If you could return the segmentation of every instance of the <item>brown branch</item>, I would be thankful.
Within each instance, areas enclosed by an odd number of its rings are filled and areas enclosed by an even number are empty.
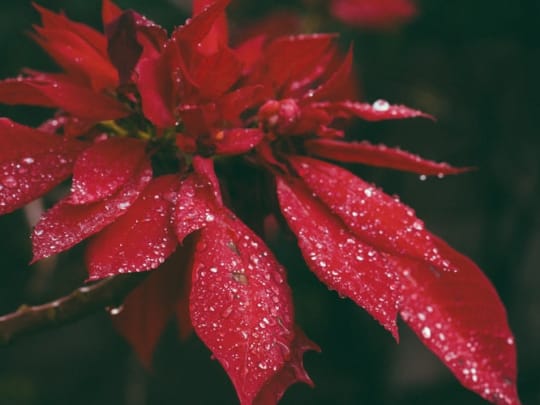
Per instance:
[[[33,306],[22,305],[17,311],[0,317],[0,345],[6,345],[19,336],[69,323],[108,307],[115,307],[121,304],[126,296],[148,275],[144,273],[139,274],[121,275],[102,280],[92,285],[80,287],[68,295],[58,299],[41,305]]]

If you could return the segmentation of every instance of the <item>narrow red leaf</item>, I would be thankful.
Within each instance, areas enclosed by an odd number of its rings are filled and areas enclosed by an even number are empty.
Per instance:
[[[261,103],[265,100],[265,96],[263,86],[259,85],[254,85],[252,86],[245,86],[224,95],[219,99],[219,108],[224,120],[234,125],[239,126],[243,124],[240,118],[241,113],[247,109]]]
[[[137,40],[137,30],[135,18],[135,11],[127,10],[115,19],[107,24],[105,31],[108,39],[107,51],[110,59],[118,72],[120,80],[120,85],[129,82],[132,73],[142,53],[143,48]]]
[[[412,109],[403,105],[393,105],[384,100],[377,100],[372,104],[348,101],[338,102],[324,102],[314,103],[315,106],[326,109],[332,115],[336,118],[341,117],[346,118],[357,117],[367,121],[375,121],[412,118],[420,117],[427,118],[434,120],[432,116],[421,111]]]
[[[123,186],[133,175],[145,156],[145,143],[136,139],[126,138],[111,138],[96,143],[87,149],[77,158],[73,170],[73,181],[71,189],[71,194],[68,201],[74,204],[85,204],[95,202],[110,196]]]
[[[16,123],[4,118],[0,118],[0,214],[4,214],[19,208],[44,194],[64,180],[72,173],[73,162],[77,156],[86,145],[74,140],[68,140],[61,137],[36,130]]]
[[[171,69],[173,68],[174,50],[172,46],[168,46],[162,51],[160,55],[154,58],[147,58],[141,61],[137,66],[137,85],[141,98],[143,113],[152,123],[161,128],[174,126],[176,122],[176,118],[174,114],[174,110],[176,106],[177,94],[177,88],[171,74]]]
[[[391,148],[382,144],[378,145],[374,145],[366,141],[358,142],[345,142],[336,140],[324,139],[315,139],[305,142],[306,150],[311,153],[321,157],[342,162],[367,164],[368,165],[388,168],[411,172],[426,175],[434,175],[441,176],[451,174],[456,174],[471,170],[468,168],[457,168],[445,163],[441,163],[424,159],[417,155],[412,154],[398,148]]]
[[[208,347],[227,372],[235,387],[241,404],[251,404],[263,386],[274,377],[290,358],[294,336],[293,310],[290,290],[285,281],[285,272],[262,241],[230,212],[226,212],[202,230],[195,252],[190,305],[192,323],[197,334]]]
[[[264,132],[259,129],[249,129],[238,128],[221,131],[216,135],[215,150],[216,154],[223,154],[228,155],[245,153],[247,152],[259,144],[265,136]]]
[[[452,372],[463,385],[495,404],[508,405],[520,403],[516,392],[516,354],[513,336],[507,322],[506,312],[495,290],[487,278],[471,260],[455,251],[440,239],[432,236],[438,248],[459,269],[456,273],[440,272],[423,263],[402,258],[392,258],[403,275],[403,292],[404,298],[401,314],[403,318],[429,349],[433,351]]]
[[[425,230],[423,222],[416,217],[412,209],[368,183],[342,168],[317,160],[305,157],[296,156],[290,159],[292,165],[308,186],[347,226],[359,239],[376,248],[394,255],[403,255],[425,261],[445,270],[451,269],[450,264],[439,252],[429,233]]]
[[[158,267],[175,250],[177,243],[171,219],[172,211],[179,186],[179,179],[173,175],[165,175],[152,180],[139,197],[126,213],[93,238],[87,249],[86,260],[89,271],[89,280],[94,280],[122,273],[139,272],[150,270]]]
[[[203,158],[199,156],[195,156],[193,159],[192,164],[195,171],[196,172],[205,176],[210,182],[212,186],[216,200],[219,205],[223,205],[221,193],[219,180],[215,172],[214,165],[214,161],[209,158]]]
[[[281,398],[289,386],[297,382],[302,382],[312,387],[315,386],[303,366],[303,354],[309,350],[320,351],[319,347],[305,336],[305,334],[297,327],[295,327],[295,336],[291,346],[291,354],[289,358],[283,366],[265,385],[258,394],[253,403],[256,405],[275,405]]]
[[[133,348],[146,368],[151,368],[154,350],[167,324],[173,316],[177,308],[177,303],[181,296],[188,294],[189,289],[185,291],[184,281],[190,259],[191,253],[189,248],[178,248],[159,268],[154,271],[134,290],[130,293],[120,307],[111,310],[112,322],[121,335],[125,337]]]
[[[42,216],[34,229],[32,234],[33,254],[33,262],[68,249],[88,237],[98,232],[125,213],[151,179],[152,173],[149,161],[145,161],[139,167],[136,172],[116,194],[105,200],[90,204],[82,205],[72,205],[69,196],[59,202]]]
[[[309,191],[299,182],[288,182],[281,178],[277,178],[277,191],[281,210],[289,226],[297,237],[299,247],[308,266],[324,284],[336,292],[351,299],[367,311],[398,339],[398,335],[396,321],[400,296],[398,275],[388,263],[384,255],[372,247],[363,243],[350,232],[341,221],[325,206],[313,197]]]

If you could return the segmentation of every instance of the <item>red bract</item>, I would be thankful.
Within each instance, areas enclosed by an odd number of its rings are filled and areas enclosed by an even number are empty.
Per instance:
[[[345,169],[317,158],[397,169],[427,175],[451,175],[467,170],[424,159],[396,148],[344,140],[343,122],[353,119],[373,121],[431,116],[417,110],[379,100],[372,104],[354,100],[351,50],[344,58],[335,45],[335,35],[319,34],[248,39],[236,48],[229,47],[225,13],[228,0],[196,1],[193,18],[167,38],[165,30],[131,10],[123,11],[107,0],[102,11],[106,35],[39,7],[43,25],[34,37],[64,70],[58,74],[28,72],[27,77],[0,81],[0,101],[16,104],[24,103],[59,109],[54,117],[37,130],[1,119],[0,130],[0,213],[8,213],[39,197],[72,175],[71,191],[41,217],[32,234],[34,261],[64,251],[91,236],[86,252],[89,281],[129,273],[156,270],[127,297],[123,307],[113,309],[114,323],[149,367],[153,351],[168,320],[175,314],[184,336],[193,329],[228,373],[242,404],[275,404],[294,382],[312,383],[301,362],[305,351],[319,349],[297,327],[286,272],[260,236],[265,218],[282,218],[296,236],[306,264],[323,283],[365,309],[398,339],[397,318],[398,313],[468,389],[497,404],[519,404],[515,388],[515,349],[503,307],[492,286],[475,265],[429,232],[411,208]]]

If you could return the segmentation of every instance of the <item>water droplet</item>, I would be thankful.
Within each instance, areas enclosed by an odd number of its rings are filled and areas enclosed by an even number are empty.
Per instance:
[[[2,181],[2,183],[5,187],[10,188],[14,188],[18,186],[18,183],[16,179],[12,176],[6,176]]]
[[[44,230],[39,228],[35,228],[37,229],[34,229],[34,234],[37,236],[41,236],[44,232]]]
[[[22,159],[22,162],[29,165],[34,163],[34,159],[31,157],[27,157]]]
[[[431,336],[431,331],[429,327],[424,327],[421,332],[423,337],[427,339],[429,339]]]
[[[215,267],[213,267],[208,270],[212,273],[217,273],[218,271],[219,270]]]
[[[215,217],[215,216],[209,213],[207,213],[205,217],[206,222],[210,222],[214,221]]]
[[[227,318],[232,314],[233,310],[233,306],[231,305],[229,306],[228,306],[221,312],[221,316],[224,318]]]
[[[261,362],[258,365],[258,366],[261,370],[265,370],[267,369],[267,365],[265,363]]]
[[[389,102],[385,100],[381,99],[377,99],[372,105],[373,109],[378,112],[384,112],[389,110],[390,106]]]
[[[514,343],[514,338],[512,337],[508,337],[506,341],[507,344],[509,345],[513,345]]]
[[[425,175],[420,175],[419,178],[420,181],[425,181],[427,178],[427,176]]]
[[[108,311],[111,316],[115,316],[121,313],[123,309],[123,306],[119,306],[119,307],[108,308]]]

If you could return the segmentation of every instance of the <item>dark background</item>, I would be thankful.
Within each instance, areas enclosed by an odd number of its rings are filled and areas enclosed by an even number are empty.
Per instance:
[[[431,230],[474,259],[494,283],[508,309],[509,320],[516,336],[519,365],[519,392],[524,404],[540,404],[540,177],[538,120],[540,116],[540,3],[536,0],[426,0],[419,2],[420,16],[413,22],[389,33],[344,29],[342,34],[344,45],[353,40],[363,96],[368,102],[380,98],[418,108],[437,116],[437,123],[424,120],[361,124],[352,129],[357,139],[368,139],[415,152],[432,159],[478,167],[476,171],[455,177],[420,181],[418,176],[379,169],[358,169],[359,174],[410,204]],[[179,343],[174,324],[165,333],[156,352],[153,372],[145,372],[124,341],[115,334],[105,311],[67,326],[20,339],[8,347],[0,347],[0,404],[129,404],[237,404],[233,389],[222,369],[195,336]],[[348,300],[342,300],[319,283],[302,264],[294,243],[286,234],[274,250],[289,270],[299,324],[324,352],[306,354],[306,366],[317,386],[314,390],[300,384],[287,391],[282,404],[485,404],[481,398],[463,388],[403,324],[399,346],[377,323]],[[23,211],[0,217],[0,314],[11,312],[23,303],[37,304],[58,297],[81,285],[86,276],[81,259],[83,245],[38,266],[27,267],[31,256],[28,225]],[[22,67],[52,70],[53,64],[24,33],[40,20],[28,1],[4,1],[0,6],[0,78],[16,76]],[[170,29],[183,21],[189,11],[165,0],[117,1],[122,7],[132,7]],[[48,0],[39,3],[55,10],[65,9],[71,18],[99,26],[99,1]],[[268,1],[246,2],[237,4],[230,14],[244,25],[277,3]],[[47,116],[41,109],[0,106],[0,114],[27,124],[37,124]]]

